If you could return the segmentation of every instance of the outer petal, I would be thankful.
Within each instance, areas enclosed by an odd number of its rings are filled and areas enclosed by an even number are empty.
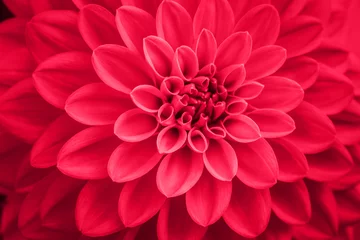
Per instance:
[[[360,199],[359,193],[360,191],[359,187],[360,185],[358,185],[354,187],[345,191],[338,191],[334,192],[338,208],[339,218],[342,224],[352,224],[358,222],[359,218],[360,218],[359,211],[359,207],[358,203]]]
[[[77,202],[75,218],[78,228],[83,234],[91,237],[102,236],[111,234],[123,229],[124,227],[118,215],[117,211],[115,211],[122,187],[121,185],[112,182],[107,179],[105,180],[89,181],[80,192]]]
[[[248,11],[254,8],[259,5],[264,4],[270,4],[271,2],[271,0],[260,0],[244,1],[232,0],[228,0],[233,10],[235,17],[235,22],[238,22],[240,18],[244,16]]]
[[[235,32],[242,31],[248,31],[253,39],[253,48],[256,49],[262,46],[270,45],[274,44],[279,35],[280,29],[280,20],[279,15],[276,9],[272,5],[268,4],[262,4],[252,9],[245,14],[238,22],[235,27]]]
[[[157,189],[156,182],[156,170],[153,170],[146,175],[136,180],[129,182],[125,184],[120,195],[119,202],[119,215],[122,221],[126,227],[134,227],[144,223],[147,221],[157,213],[166,201],[166,197]]]
[[[125,182],[133,180],[139,178],[147,173],[159,162],[162,157],[162,155],[158,153],[155,143],[155,136],[144,141],[136,143],[123,143],[115,150],[110,158],[108,165],[108,172],[111,179],[115,182]],[[136,162],[131,160],[136,159]]]
[[[232,143],[233,149],[234,149],[238,159],[238,164],[237,177],[245,184],[253,188],[259,188],[261,189],[270,187],[274,185],[277,181],[279,174],[279,169],[276,157],[271,147],[264,138],[262,138],[254,142],[245,144],[237,143]]]
[[[97,4],[102,6],[110,10],[113,14],[117,8],[121,6],[121,2],[118,0],[72,0],[76,6],[80,9],[89,4]]]
[[[268,189],[258,190],[248,187],[240,182],[238,179],[233,182],[233,190],[231,200],[229,206],[225,212],[223,217],[228,226],[234,231],[240,235],[248,238],[252,238],[257,236],[263,232],[267,226],[270,218],[271,208],[271,204],[270,193]]]
[[[121,0],[121,1],[124,6],[134,6],[142,9],[146,11],[152,15],[155,16],[160,3],[161,3],[161,0]]]
[[[292,18],[293,17],[297,16],[302,10],[303,9],[306,2],[306,0],[300,0],[296,1],[290,0],[272,0],[271,3],[275,6],[279,13],[280,17],[282,21],[285,21]]]
[[[232,189],[232,182],[227,182],[221,181],[217,179],[212,176],[206,171],[204,171],[200,179],[195,186],[186,193],[186,204],[187,210],[191,218],[198,224],[205,227],[210,225],[214,223],[219,220],[227,208],[230,202]]]
[[[94,68],[101,80],[111,87],[115,89],[125,93],[129,93],[135,87],[142,84],[154,85],[154,77],[152,72],[150,68],[144,60],[138,55],[126,48],[121,46],[108,44],[109,45],[103,45],[94,50],[92,59]]]
[[[103,127],[96,127],[88,128],[80,132],[67,141],[59,152],[57,166],[60,171],[69,176],[82,179],[101,179],[107,177],[107,164],[111,154],[121,141],[114,135],[112,126],[105,126]]]
[[[194,186],[199,179],[203,171],[204,165],[202,159],[201,154],[193,152],[189,147],[185,147],[175,152],[170,154],[169,154],[162,160],[158,169],[156,180],[158,189],[167,197],[173,197],[181,195],[187,192]]]
[[[64,108],[66,99],[76,90],[80,87],[86,84],[99,81],[100,80],[94,71],[91,62],[91,55],[83,52],[67,52],[65,53],[61,53],[51,57],[41,63],[33,73],[34,85],[37,90],[42,97],[51,104],[59,108]]]
[[[174,152],[178,150],[185,144],[187,137],[187,132],[182,128],[176,125],[172,125],[162,129],[158,135],[157,138],[156,142],[159,153],[170,153]]]
[[[117,91],[109,87],[103,83],[99,82],[100,83],[93,83],[85,85],[70,95],[66,102],[65,109],[68,115],[77,121],[89,125],[102,125],[113,124],[119,116],[121,114],[134,107],[135,107],[128,95]]]
[[[200,33],[197,41],[196,48],[196,52],[199,63],[199,67],[200,69],[207,65],[208,64],[213,63],[215,59],[217,48],[217,43],[215,38],[212,32],[206,29],[203,29]]]
[[[254,121],[250,118],[244,115],[240,115],[236,116],[229,116],[224,119],[222,123],[222,125],[227,134],[228,137],[233,140],[239,142],[246,143],[255,141],[261,137],[259,128]]]

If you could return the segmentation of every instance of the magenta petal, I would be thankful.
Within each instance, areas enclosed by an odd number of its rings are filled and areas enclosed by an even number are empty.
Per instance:
[[[113,12],[115,12],[116,9],[121,6],[121,2],[118,0],[72,0],[76,6],[80,9],[84,7],[89,4],[97,4],[102,6],[106,8],[110,11]]]
[[[196,152],[200,153],[204,153],[208,148],[209,143],[208,140],[204,134],[199,130],[195,128],[192,128],[188,133],[188,144],[191,149]]]
[[[182,128],[178,126],[174,125],[165,128],[161,130],[157,137],[157,147],[159,152],[162,153],[171,153],[176,151],[182,147],[185,143],[187,138],[187,132]]]
[[[116,120],[114,128],[115,133],[121,140],[129,142],[138,142],[146,139],[154,135],[158,128],[159,124],[155,116],[145,112],[140,109],[136,108],[125,112]]]
[[[286,59],[286,49],[279,46],[273,45],[269,45],[264,47],[259,48],[252,52],[250,57],[248,61],[245,66],[246,70],[246,80],[252,80],[257,79],[268,76],[272,74],[278,70],[284,63]]]
[[[130,6],[123,6],[117,9],[116,18],[116,24],[120,34],[127,47],[131,50],[138,53],[143,54],[143,39],[150,35],[155,35],[156,31],[155,20],[150,14],[139,8]]]
[[[186,194],[186,204],[187,210],[191,218],[198,224],[205,227],[210,225],[214,223],[219,220],[227,208],[230,202],[232,189],[232,183],[230,182],[221,181],[215,178],[206,171],[204,171],[201,177],[194,187],[189,190]]]
[[[255,81],[247,81],[246,83],[242,84],[240,88],[237,89],[234,93],[235,96],[247,100],[253,99],[260,95],[263,89],[264,89],[264,85]]]
[[[161,0],[121,0],[121,2],[124,6],[134,6],[138,8],[142,9],[154,16],[156,15],[157,7],[158,9],[160,2],[161,4]],[[116,0],[116,1],[120,3],[120,1],[118,0]],[[105,0],[100,0],[103,1]]]
[[[107,165],[111,154],[121,142],[113,133],[113,129],[112,126],[104,126],[102,127],[94,127],[88,128],[76,134],[66,142],[59,152],[57,164],[58,169],[63,173],[71,177],[82,179],[99,179],[107,177]]]
[[[239,115],[241,114],[247,109],[248,105],[248,104],[244,99],[236,97],[228,97],[226,104],[225,114],[226,113],[229,115]]]
[[[306,0],[300,0],[296,1],[288,0],[271,0],[271,3],[275,6],[279,13],[281,20],[284,21],[288,20],[296,16],[302,11],[305,6],[306,2],[307,4]]]
[[[233,183],[233,188],[231,200],[229,206],[225,212],[223,216],[224,220],[230,228],[241,236],[249,238],[253,238],[259,235],[264,231],[268,224],[270,219],[271,207],[271,200],[270,193],[268,189],[261,190],[257,190],[249,187],[245,185],[238,180],[234,180]]]
[[[169,197],[173,197],[181,195],[185,193],[194,186],[199,179],[203,171],[204,164],[203,163],[201,154],[193,152],[192,150],[187,147],[185,147],[173,153],[167,155],[161,162],[157,172],[157,177],[156,179],[158,188],[165,196]]]
[[[216,74],[217,80],[222,84],[223,84],[227,91],[234,91],[240,87],[243,83],[247,74],[246,70],[243,64],[237,64],[235,65],[231,65]]]
[[[119,115],[134,107],[134,105],[128,95],[117,91],[109,87],[100,81],[99,83],[93,83],[85,85],[70,95],[66,102],[65,110],[70,117],[81,123],[89,125],[101,125],[114,124]]]
[[[256,49],[263,46],[270,45],[274,44],[279,35],[280,27],[280,20],[279,15],[276,9],[272,5],[268,4],[264,4],[253,8],[244,15],[235,26],[235,32],[242,31],[248,31],[252,37],[253,41],[253,48]]]
[[[171,77],[165,78],[161,84],[160,89],[162,93],[166,96],[174,96],[179,94],[181,90],[183,90],[184,85],[184,81],[181,78],[173,76]]]
[[[154,76],[152,70],[145,61],[139,55],[124,47],[117,45],[106,44],[99,47],[94,50],[92,59],[94,68],[101,80],[111,87],[125,93],[130,93],[131,90],[137,86],[143,84],[154,85]]]
[[[277,181],[279,174],[279,168],[275,154],[271,147],[265,139],[262,138],[252,143],[232,143],[232,146],[237,156],[238,160],[238,164],[237,177],[245,184],[253,188],[261,189],[270,187],[274,185]]]
[[[278,182],[275,186],[270,189],[272,204],[272,208],[275,213],[280,219],[289,224],[293,225],[300,224],[304,224],[308,222],[311,216],[311,206],[309,193],[305,184],[302,179],[296,182],[288,183]]]
[[[360,197],[359,192],[360,194],[360,185],[356,185],[355,187],[348,189],[344,191],[340,191],[334,192],[337,204],[337,209],[339,217],[340,220],[342,224],[352,224],[357,223],[360,217],[359,212],[359,204],[358,204]]]
[[[161,93],[159,89],[153,86],[147,85],[140,85],[136,87],[135,87],[130,94],[131,97],[136,106],[143,110],[147,112],[154,113],[158,111],[163,104],[165,100],[165,96]]]
[[[85,41],[92,50],[103,44],[118,44],[123,45],[123,42],[116,28],[114,17],[112,13],[102,6],[94,4],[90,4],[85,6],[80,10],[78,24],[80,33]]]
[[[209,64],[213,63],[215,59],[217,48],[217,43],[215,38],[212,32],[206,29],[203,29],[199,35],[196,46],[196,53],[198,58],[199,64],[200,69]]]
[[[160,160],[163,155],[158,153],[155,142],[156,141],[155,136],[144,141],[135,143],[129,143],[125,142],[120,145],[113,153],[110,158],[108,165],[108,173],[111,179],[115,182],[125,182],[133,180],[138,178],[144,175],[150,171]],[[136,162],[131,160],[136,159]]]
[[[158,36],[163,38],[175,49],[183,45],[191,46],[192,47],[194,43],[194,38],[192,22],[191,16],[189,14],[181,5],[176,2],[172,1],[163,1],[160,5],[157,12],[156,17],[156,24],[157,32]]]
[[[186,46],[182,46],[178,48],[177,48],[174,56],[171,75],[174,75],[188,81],[195,77],[197,74],[199,70],[199,66],[197,57],[194,51],[190,48]]]
[[[122,230],[124,227],[118,215],[117,211],[113,211],[116,209],[122,185],[113,183],[107,179],[103,180],[89,181],[80,192],[77,200],[76,213],[75,215],[77,226],[81,232],[85,235],[94,237],[108,235]]]
[[[125,183],[120,195],[118,209],[120,218],[126,227],[134,227],[144,223],[154,216],[160,209],[166,201],[166,197],[157,189],[156,180],[156,170],[154,169],[146,175],[140,178],[130,182]]]
[[[238,142],[242,142],[244,143],[251,142],[255,141],[261,137],[260,130],[259,128],[254,121],[250,118],[244,115],[240,115],[236,116],[229,116],[224,119],[222,123],[222,125],[227,134],[228,137]]]
[[[221,181],[231,181],[236,174],[238,170],[238,160],[236,156],[235,152],[231,145],[226,141],[222,139],[210,139],[209,143],[209,147],[207,151],[203,154],[203,158],[205,166],[212,176],[216,178]]]
[[[276,138],[285,136],[289,134],[295,130],[295,122],[290,116],[285,113],[281,111],[270,109],[261,109],[250,112],[247,116],[250,117],[257,124],[260,130],[261,136],[267,138]]]

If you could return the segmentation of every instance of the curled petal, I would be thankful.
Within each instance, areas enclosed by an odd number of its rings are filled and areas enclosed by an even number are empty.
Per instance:
[[[178,76],[185,80],[189,81],[194,77],[195,77],[199,70],[198,60],[196,55],[194,51],[190,48],[186,46],[182,46],[177,49],[176,50],[173,61],[172,70],[172,75]]]
[[[235,96],[243,99],[248,100],[253,99],[259,96],[264,88],[264,85],[255,81],[249,81],[245,83],[233,93]]]
[[[207,121],[206,123],[202,130],[204,134],[206,137],[214,139],[225,138],[226,134],[226,132],[222,126],[218,125],[213,125],[209,126]]]
[[[243,99],[242,98],[232,97],[233,98],[228,98],[225,111],[228,115],[239,115],[243,113],[247,108],[248,106],[247,102]]]
[[[217,43],[215,38],[212,32],[206,29],[203,29],[200,34],[198,38],[196,48],[196,52],[199,63],[199,67],[202,68],[207,65],[213,63],[215,59],[217,48]]]
[[[156,87],[148,85],[140,85],[136,87],[135,87],[130,94],[131,97],[134,103],[141,109],[147,112],[149,112],[153,113],[157,112],[162,105],[163,105],[165,97],[164,96]]]
[[[174,108],[171,104],[167,103],[164,103],[160,108],[158,112],[158,119],[160,124],[164,126],[166,126],[173,125],[175,122],[175,113]]]
[[[226,89],[231,92],[234,91],[240,87],[243,83],[247,74],[245,68],[243,64],[239,64],[237,65],[232,65],[224,69],[216,74],[217,80],[222,84],[223,84]]]
[[[246,143],[255,141],[261,137],[260,130],[256,123],[251,119],[248,117],[244,115],[239,115],[237,116],[229,116],[224,119],[222,123],[222,125],[226,132],[228,137],[238,142],[241,142]]]
[[[160,87],[161,92],[166,96],[173,96],[178,95],[183,88],[184,86],[184,82],[181,78],[173,76],[164,79]]]
[[[114,128],[115,133],[121,140],[129,142],[139,142],[148,138],[155,134],[159,125],[159,124],[155,116],[145,112],[140,109],[133,109],[123,113],[116,121]]]
[[[182,128],[178,126],[174,125],[165,128],[161,130],[157,137],[157,147],[159,152],[162,153],[170,153],[174,152],[178,150],[185,144],[187,137],[187,132]]]
[[[209,144],[208,140],[205,136],[200,130],[194,128],[190,130],[188,134],[188,144],[191,149],[196,152],[200,153],[204,153],[207,149]]]

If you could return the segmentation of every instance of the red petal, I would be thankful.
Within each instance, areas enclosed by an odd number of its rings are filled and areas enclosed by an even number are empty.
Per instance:
[[[210,225],[214,223],[219,220],[227,208],[230,202],[232,189],[232,182],[227,182],[221,181],[217,179],[212,176],[206,171],[204,171],[201,177],[194,187],[189,190],[186,194],[186,204],[187,210],[191,218],[198,224],[205,227]]]
[[[154,135],[158,128],[159,124],[155,116],[148,113],[144,112],[140,109],[136,108],[125,112],[117,119],[114,128],[115,133],[121,140],[129,142],[138,142],[146,139]]]
[[[105,44],[116,44],[123,45],[123,42],[116,28],[114,17],[114,15],[102,6],[93,4],[89,4],[80,9],[78,24],[80,33],[83,38],[90,48],[93,50],[99,46]]]
[[[138,55],[126,48],[121,46],[107,44],[109,45],[103,45],[94,50],[92,59],[94,68],[101,80],[111,87],[122,92],[126,93],[130,93],[133,88],[139,85],[143,84],[154,85],[154,77],[151,69],[145,61]]]
[[[285,182],[291,182],[296,181],[305,177],[309,169],[307,160],[305,156],[295,145],[288,141],[282,138],[276,139],[268,139],[268,143],[269,142],[276,156],[277,161],[279,166],[279,175],[278,180]]]
[[[212,32],[206,29],[203,29],[200,33],[197,41],[196,48],[196,52],[199,63],[199,65],[200,69],[209,64],[214,62],[216,54],[217,48],[217,43],[215,38]]]
[[[184,129],[179,126],[175,125],[173,125],[165,128],[161,130],[157,137],[157,146],[159,153],[171,153],[176,151],[182,147],[185,143],[187,138],[187,133]]]
[[[277,41],[276,44],[281,46],[287,49],[287,54],[289,58],[302,55],[309,52],[317,47],[320,43],[322,39],[323,28],[321,23],[318,19],[308,16],[301,15],[293,18],[281,24],[280,36]]]
[[[216,39],[218,44],[220,44],[232,33],[234,25],[234,17],[233,12],[229,3],[225,0],[201,0],[195,15],[193,21],[195,36],[197,37],[201,32],[204,28],[207,29],[213,33]]]
[[[256,49],[263,46],[270,45],[274,44],[279,35],[280,27],[280,20],[279,15],[276,9],[272,5],[268,4],[262,4],[252,9],[245,14],[238,22],[235,27],[235,32],[242,31],[248,31],[251,36],[253,40],[253,48]]]
[[[271,210],[271,202],[270,193],[268,189],[258,190],[248,187],[238,180],[233,182],[233,188],[231,200],[229,206],[225,212],[223,217],[228,226],[234,231],[240,235],[248,238],[252,238],[257,236],[263,232],[267,226],[269,222]]]
[[[150,35],[156,35],[155,19],[148,13],[143,10],[136,7],[128,6],[122,6],[117,11],[116,18],[116,22],[118,30],[127,47],[131,50],[138,53],[143,54],[143,39]]]
[[[163,1],[160,5],[157,11],[156,17],[156,21],[157,35],[163,38],[175,49],[182,45],[186,45],[192,47],[194,43],[194,39],[192,21],[191,17],[187,11],[179,4],[175,2],[171,1]]]
[[[27,25],[26,33],[27,45],[30,51],[36,60],[40,62],[51,56],[52,56],[58,53],[70,51],[88,51],[88,47],[81,37],[77,27],[78,15],[74,11],[58,10],[53,10],[44,12],[35,16]]]
[[[85,6],[89,4],[97,4],[102,6],[106,8],[113,13],[117,8],[121,6],[121,2],[118,0],[72,0],[76,6],[80,9],[81,9]]]
[[[300,224],[304,224],[308,222],[311,216],[311,208],[310,197],[305,183],[301,180],[298,181],[293,183],[288,183],[278,182],[275,186],[270,189],[272,204],[272,208],[275,213],[280,219],[289,224],[293,225]]]
[[[262,138],[254,142],[245,144],[237,143],[232,143],[233,149],[234,149],[238,159],[238,164],[237,177],[245,184],[253,188],[261,189],[270,187],[274,185],[277,181],[279,173],[279,169],[276,157],[271,147],[264,138]]]
[[[64,114],[59,117],[52,123],[49,126],[46,130],[38,139],[33,146],[31,153],[30,160],[32,166],[38,168],[47,168],[56,165],[57,161],[57,157],[59,152],[61,148],[67,140],[75,134],[82,130],[84,127],[83,125],[78,123],[70,118],[65,114]]]
[[[353,166],[353,162],[352,158],[350,154],[347,150],[342,143],[337,140],[326,150],[322,152],[315,154],[311,155],[307,155],[309,166],[309,171],[307,175],[308,178],[313,180],[320,181],[330,181],[335,180],[349,172]]]
[[[264,89],[262,91],[259,96],[254,99],[247,101],[252,105],[258,108],[272,108],[286,112],[290,111],[299,105],[303,101],[304,92],[300,86],[294,81],[286,78],[280,77],[272,76],[257,80],[259,83],[264,85]]]
[[[200,226],[193,221],[188,214],[185,204],[185,198],[181,197],[169,199],[160,211],[157,224],[157,234],[159,239],[164,240],[187,240],[202,239],[206,232],[206,228]]]
[[[194,51],[190,48],[186,46],[182,46],[177,49],[176,50],[173,61],[172,70],[171,75],[179,76],[181,78],[188,81],[192,80],[198,73],[199,69],[198,60],[196,55]]]
[[[16,137],[9,133],[3,128],[1,129],[0,130],[0,142],[2,143],[0,146],[0,154],[5,153],[13,149],[19,145],[20,145],[21,141]]]
[[[176,2],[180,4],[185,8],[192,18],[194,17],[195,13],[198,8],[199,4],[201,0],[173,0]]]
[[[31,3],[30,1],[18,0],[4,0],[3,2],[7,7],[15,16],[20,17],[28,18],[32,16],[34,13],[32,8],[31,7]]]
[[[259,128],[253,120],[248,117],[244,115],[240,115],[236,116],[229,116],[224,119],[222,123],[223,127],[227,134],[229,138],[233,139],[234,141],[246,143],[255,141],[261,137]]]
[[[203,132],[195,128],[192,128],[188,133],[188,146],[194,151],[200,153],[204,153],[208,148],[209,143],[207,138],[206,137],[203,133]]]
[[[300,14],[302,15],[311,16],[321,20],[322,24],[325,26],[329,23],[332,12],[331,10],[333,6],[337,4],[341,4],[340,2],[336,3],[333,4],[326,0],[307,0],[304,7],[301,12]],[[319,9],[323,9],[320,12]]]
[[[76,11],[77,9],[72,0],[63,0],[65,1],[57,0],[38,0],[40,1],[32,2],[31,4],[34,11],[35,15],[45,11],[52,10],[61,9],[65,9],[72,10]]]
[[[231,35],[222,43],[220,45],[217,52],[215,60],[215,64],[218,70],[219,71],[231,65],[236,64],[242,64],[246,63],[250,56],[252,47],[252,40],[250,34],[247,32],[238,32]]]
[[[155,136],[144,141],[136,143],[123,143],[115,150],[110,158],[108,165],[108,173],[111,179],[115,182],[125,182],[133,180],[139,178],[147,173],[159,162],[162,157],[162,155],[158,153],[155,143]],[[134,158],[137,161],[133,161]]]
[[[121,114],[134,107],[134,105],[128,95],[117,91],[100,82],[101,83],[93,83],[85,85],[70,95],[66,102],[65,109],[69,116],[79,122],[89,125],[102,125],[113,124],[119,116]]]
[[[105,179],[106,180],[89,181],[81,191],[77,200],[77,203],[75,216],[77,225],[80,231],[85,235],[93,237],[108,235],[123,229],[124,227],[120,219],[116,210],[119,197],[122,186]]]
[[[217,240],[221,239],[232,240],[244,240],[246,239],[242,237],[236,233],[231,229],[229,227],[222,218],[220,220],[214,223],[213,225],[209,226],[209,227],[204,238],[201,240]]]
[[[281,20],[284,21],[288,20],[298,15],[303,9],[306,2],[306,0],[299,0],[295,1],[291,0],[272,0],[271,3],[275,6],[279,13]]]
[[[156,175],[156,170],[153,170],[144,176],[139,179],[129,182],[125,184],[120,195],[119,204],[119,215],[122,221],[126,227],[134,227],[140,225],[144,223],[154,216],[160,209],[166,201],[166,197],[162,194],[161,194],[157,188],[155,179]]]
[[[231,145],[225,140],[221,139],[213,140],[215,139],[210,139],[209,143],[209,147],[207,151],[203,155],[204,164],[209,172],[213,176],[221,181],[231,181],[236,174],[238,167],[238,160],[236,156],[235,152]]]
[[[158,188],[165,196],[169,197],[173,197],[181,195],[185,193],[194,186],[199,179],[203,171],[204,166],[201,155],[192,151],[187,146],[175,152],[168,155],[161,161],[157,174],[157,178],[156,179]]]
[[[295,130],[295,122],[290,116],[285,113],[281,111],[269,109],[261,109],[250,112],[247,116],[250,117],[257,124],[260,130],[261,136],[267,138],[276,138],[285,136],[289,134]]]
[[[226,104],[227,104],[225,111],[228,115],[237,115],[241,114],[247,109],[248,105],[248,104],[244,99],[236,97],[228,97]]]
[[[322,151],[327,148],[333,143],[335,139],[335,135],[336,131],[332,123],[329,118],[312,105],[304,101],[295,109],[289,113],[291,117],[295,122],[296,128],[294,132],[285,138],[295,145],[304,153],[316,153]]]
[[[34,82],[34,86],[42,97],[51,104],[59,108],[64,108],[66,99],[77,89],[86,84],[100,81],[100,80],[94,71],[91,62],[91,55],[83,52],[67,52],[65,53],[61,53],[49,58],[41,63],[37,68],[33,74]]]
[[[112,126],[105,126],[103,127],[94,127],[88,128],[80,132],[67,141],[59,152],[57,166],[60,171],[71,177],[83,179],[101,179],[107,177],[107,165],[111,154],[121,141],[114,136]]]
[[[224,69],[216,74],[217,80],[221,83],[219,84],[223,84],[227,91],[231,91],[231,92],[236,90],[243,85],[243,83],[247,74],[247,73],[243,64],[238,64],[236,65],[232,65]]]
[[[122,4],[125,6],[134,6],[142,9],[146,11],[152,15],[155,16],[160,3],[161,3],[161,0],[121,0]],[[120,0],[116,0],[118,1]]]
[[[153,86],[147,85],[140,85],[136,87],[135,87],[130,94],[131,97],[136,106],[143,110],[144,111],[152,113],[156,113],[164,103],[165,99],[165,96],[161,93],[159,89]]]
[[[264,88],[264,85],[261,84],[255,81],[247,81],[246,83],[242,84],[242,86],[234,92],[234,95],[237,97],[242,98],[246,100],[253,99],[259,96]]]
[[[359,205],[360,197],[359,192],[360,194],[360,188],[359,190],[360,185],[358,185],[353,188],[349,189],[345,191],[338,191],[334,192],[334,195],[336,199],[339,218],[342,224],[347,224],[345,225],[353,224],[359,221],[360,217],[359,210]]]
[[[273,45],[269,45],[264,47],[259,48],[253,51],[248,61],[245,66],[246,70],[246,79],[257,79],[268,76],[272,74],[278,70],[284,63],[286,59],[286,49],[279,46]]]

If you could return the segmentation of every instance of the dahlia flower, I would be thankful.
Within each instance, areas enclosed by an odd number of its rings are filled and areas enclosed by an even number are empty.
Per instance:
[[[220,0],[48,0],[36,1],[4,0],[16,17],[0,23],[0,51],[2,58],[0,68],[0,140],[5,143],[0,147],[2,174],[0,178],[0,192],[8,195],[2,216],[2,229],[5,239],[101,239],[105,240],[132,239],[188,240],[245,239],[323,239],[339,237],[359,220],[359,153],[360,131],[359,94],[360,61],[357,54],[344,43],[348,43],[346,3],[339,0],[258,0],[254,1]]]

